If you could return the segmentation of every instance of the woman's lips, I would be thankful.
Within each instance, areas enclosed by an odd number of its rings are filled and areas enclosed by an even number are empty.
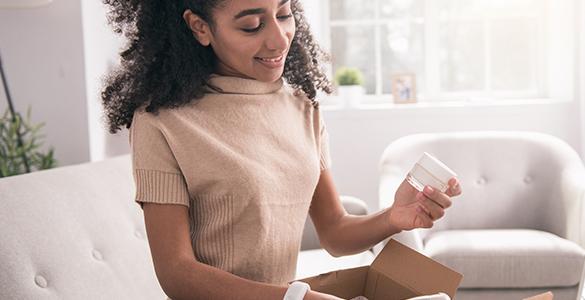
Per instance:
[[[283,66],[284,64],[284,60],[285,56],[284,54],[276,57],[254,57],[255,61],[256,60],[265,66],[269,68],[279,68]]]

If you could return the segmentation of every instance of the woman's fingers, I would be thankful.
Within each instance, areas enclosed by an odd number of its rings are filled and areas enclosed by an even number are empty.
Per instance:
[[[444,208],[438,204],[437,203],[437,202],[427,197],[422,193],[418,193],[417,198],[421,207],[426,214],[427,214],[432,221],[436,220],[444,216],[445,212],[444,213]]]
[[[452,203],[449,196],[429,186],[426,186],[423,190],[423,194],[428,198],[433,201],[442,208],[444,209],[449,208],[452,204]]]
[[[445,193],[442,192],[429,186],[425,186],[422,192],[417,192],[416,197],[417,201],[418,199],[417,212],[414,222],[415,227],[422,228],[432,228],[434,221],[435,221],[441,218],[445,215],[445,209],[449,208],[452,204],[451,197],[456,196],[461,194],[461,188],[457,179],[455,178],[451,178],[448,183],[449,187]]]
[[[458,178],[452,177],[448,182],[449,187],[446,192],[447,195],[451,197],[457,196],[461,194],[462,190],[458,180],[456,179]]]
[[[414,227],[417,228],[431,228],[433,225],[433,221],[429,216],[425,210],[423,209],[422,205],[421,205],[417,207],[417,215],[415,216],[414,223]]]

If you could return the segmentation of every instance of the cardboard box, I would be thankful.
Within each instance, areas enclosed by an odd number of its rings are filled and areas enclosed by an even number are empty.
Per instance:
[[[456,291],[463,277],[462,275],[443,265],[394,240],[390,239],[371,265],[349,269],[339,270],[300,280],[309,284],[312,290],[334,295],[345,299],[349,299],[359,296],[364,296],[369,300],[402,300],[418,296],[434,294],[441,292],[446,293],[453,299]]]

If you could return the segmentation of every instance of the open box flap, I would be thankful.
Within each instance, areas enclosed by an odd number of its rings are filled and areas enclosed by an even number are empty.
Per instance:
[[[383,300],[401,300],[411,298],[419,295],[417,292],[401,284],[395,280],[381,273],[370,267],[366,283],[365,295],[367,299],[376,300],[380,299]]]
[[[354,268],[334,271],[299,280],[309,284],[312,290],[334,295],[346,299],[350,299],[359,296],[363,294],[366,278],[370,267],[368,266]]]
[[[388,277],[407,288],[421,295],[434,294],[439,292],[443,292],[454,298],[455,293],[463,277],[462,275],[443,265],[404,245],[392,239],[391,238],[387,244],[375,259],[371,266],[375,271]]]

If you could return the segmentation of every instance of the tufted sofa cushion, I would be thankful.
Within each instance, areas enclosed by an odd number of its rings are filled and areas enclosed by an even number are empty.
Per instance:
[[[430,234],[425,241],[424,253],[429,256],[465,275],[460,288],[519,288],[542,287],[571,287],[579,284],[585,261],[585,251],[575,243],[546,232],[531,230],[448,230]]]
[[[0,179],[0,299],[166,299],[156,279],[148,245],[141,210],[133,201],[134,189],[129,154],[103,161],[36,172],[29,174]]]

